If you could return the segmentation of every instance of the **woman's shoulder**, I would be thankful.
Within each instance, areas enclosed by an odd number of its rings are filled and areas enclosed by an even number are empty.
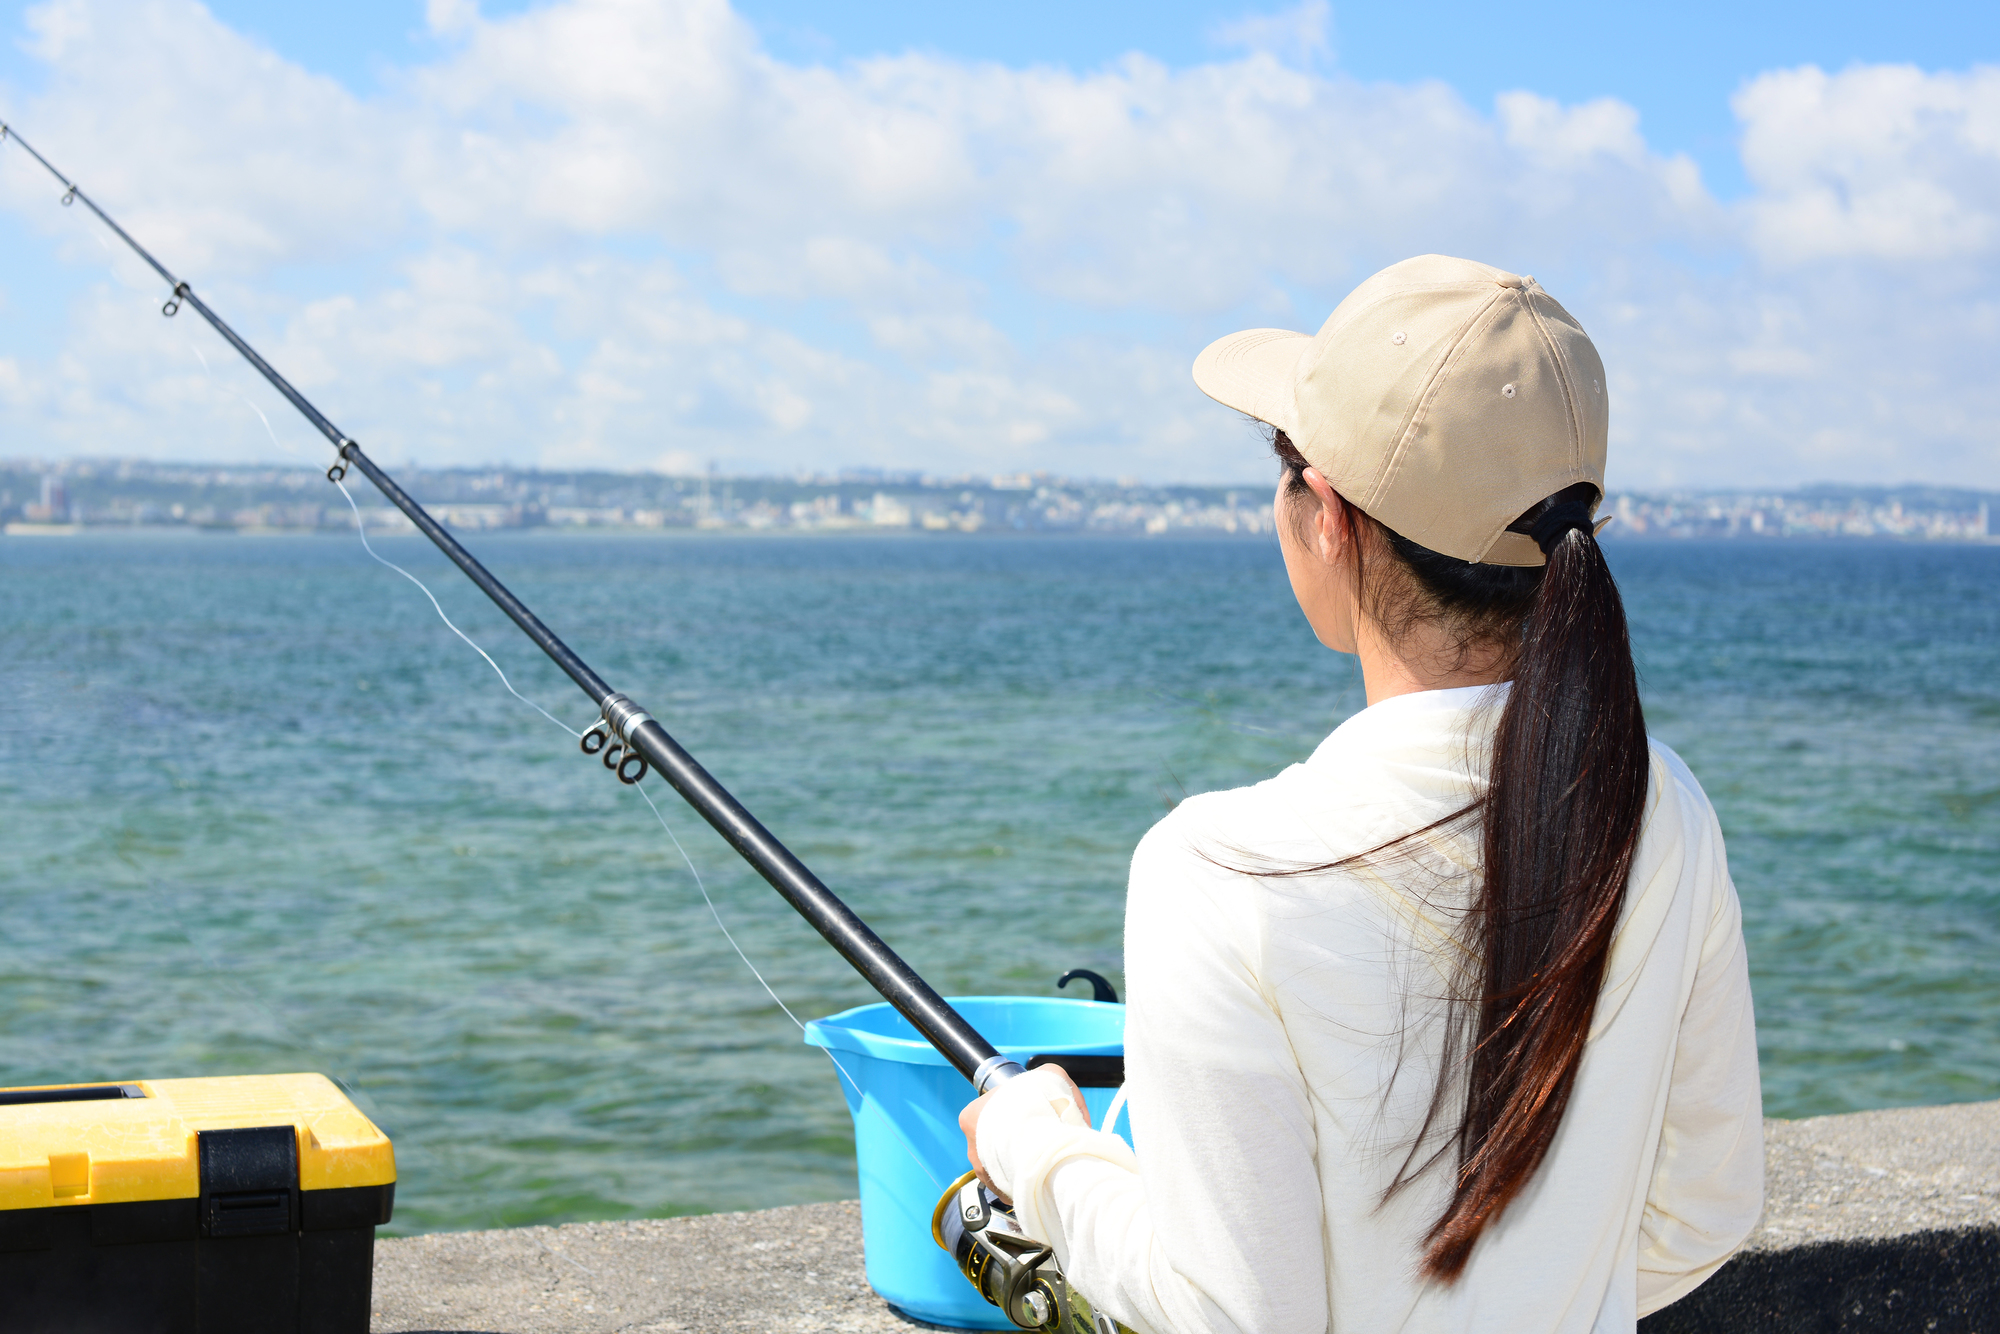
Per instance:
[[[1325,854],[1282,798],[1283,774],[1257,784],[1203,793],[1183,799],[1148,831],[1132,855],[1127,898],[1127,948],[1212,956],[1218,951],[1249,961],[1260,953],[1272,873],[1325,862]]]
[[[1185,836],[1208,835],[1237,835],[1286,839],[1309,835],[1298,815],[1299,802],[1314,800],[1307,790],[1314,787],[1316,776],[1307,763],[1294,763],[1268,778],[1252,784],[1194,794],[1181,799],[1153,828],[1152,833],[1177,832]]]
[[[1648,741],[1653,760],[1655,783],[1655,801],[1670,803],[1686,815],[1707,823],[1716,820],[1713,805],[1699,781],[1683,758],[1668,744],[1649,733]]]
[[[1217,839],[1229,840],[1270,824],[1274,808],[1269,791],[1276,778],[1255,784],[1200,793],[1184,797],[1153,825],[1139,845],[1140,853],[1153,856],[1184,856]]]
[[[1206,860],[1201,850],[1221,845],[1253,854],[1246,864],[1324,865],[1352,857],[1457,813],[1476,797],[1478,782],[1452,764],[1440,763],[1412,767],[1387,764],[1371,754],[1329,756],[1324,746],[1310,758],[1255,784],[1206,793],[1183,800],[1150,831],[1140,848],[1141,856]]]
[[[1144,871],[1212,877],[1240,875],[1274,859],[1296,861],[1302,853],[1309,862],[1325,861],[1324,849],[1318,849],[1312,831],[1298,815],[1292,796],[1301,766],[1295,766],[1256,784],[1201,793],[1184,798],[1148,831],[1133,854],[1134,876]]]

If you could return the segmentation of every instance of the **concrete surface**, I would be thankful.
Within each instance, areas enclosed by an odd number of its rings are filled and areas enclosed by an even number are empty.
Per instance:
[[[1744,1251],[1692,1295],[1641,1324],[1642,1334],[1708,1334],[1712,1331],[2000,1331],[2000,1101],[1767,1123],[1767,1210]],[[373,1330],[446,1334],[654,1334],[665,1331],[890,1334],[933,1328],[898,1316],[868,1289],[862,1276],[859,1206],[852,1201],[739,1214],[432,1235],[378,1242]]]
[[[1940,1334],[2000,1331],[2000,1101],[1766,1122],[1767,1201],[1764,1218],[1738,1255],[1694,1293],[1640,1324],[1641,1334],[1733,1334],[1737,1331],[1913,1331]]]
[[[1767,1208],[1750,1248],[1775,1249],[1815,1241],[1885,1237],[1914,1232],[2000,1225],[2000,1101],[1868,1112],[1795,1121],[1766,1121]]]
[[[668,1331],[900,1334],[932,1327],[897,1316],[864,1282],[859,1202],[849,1201],[743,1213],[430,1235],[377,1242],[373,1330],[476,1334],[663,1334]]]

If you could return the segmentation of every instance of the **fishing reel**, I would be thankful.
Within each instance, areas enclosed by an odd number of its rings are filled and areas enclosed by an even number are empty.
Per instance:
[[[934,1209],[931,1234],[984,1299],[998,1307],[1017,1328],[1055,1334],[1132,1334],[1126,1327],[1092,1309],[1086,1298],[1069,1285],[1056,1263],[1052,1247],[1024,1234],[1010,1207],[985,1187],[971,1171],[947,1187]]]

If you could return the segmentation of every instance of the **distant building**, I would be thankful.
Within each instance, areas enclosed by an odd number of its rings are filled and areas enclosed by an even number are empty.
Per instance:
[[[913,514],[910,506],[897,498],[878,490],[869,506],[871,522],[878,527],[908,528],[912,524]]]
[[[23,507],[24,517],[33,522],[65,522],[71,519],[71,507],[63,478],[53,473],[44,473],[40,480],[40,504],[28,504]]]

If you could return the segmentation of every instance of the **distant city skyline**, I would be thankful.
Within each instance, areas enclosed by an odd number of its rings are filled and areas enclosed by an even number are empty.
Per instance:
[[[946,476],[873,468],[791,476],[523,470],[484,467],[403,471],[398,481],[443,524],[455,530],[922,532],[937,533],[1086,533],[1158,536],[1270,536],[1275,532],[1270,486],[1148,485],[1133,479],[1085,479],[1044,472]],[[219,464],[176,464],[130,459],[44,461],[0,459],[0,519],[9,537],[116,528],[178,528],[251,532],[351,531],[356,518],[373,531],[414,532],[408,519],[365,485],[355,493],[355,508],[326,495],[327,481],[317,469]],[[1828,486],[1790,491],[1612,492],[1600,512],[1616,520],[1605,532],[1609,540],[1660,538],[1884,538],[1925,541],[1989,541],[2000,493],[1929,487],[1871,488]]]
[[[1957,3],[1586,8],[1573,0],[1422,8],[1193,0],[980,11],[769,0],[368,0],[334,8],[290,0],[0,0],[0,115],[68,171],[373,452],[432,463],[770,473],[835,466],[1255,481],[1265,469],[1253,427],[1194,390],[1187,367],[1206,342],[1241,327],[1317,328],[1339,297],[1376,267],[1425,250],[1464,254],[1537,277],[1593,331],[1609,366],[1614,488],[1924,482],[2000,488],[2000,340],[1987,313],[2000,304],[2000,9]],[[321,442],[196,319],[161,320],[162,286],[12,145],[0,147],[0,449],[55,457],[103,453],[312,462]]]

